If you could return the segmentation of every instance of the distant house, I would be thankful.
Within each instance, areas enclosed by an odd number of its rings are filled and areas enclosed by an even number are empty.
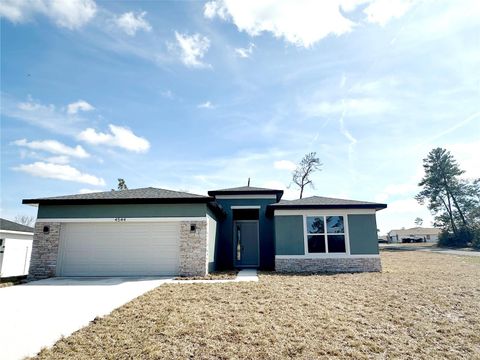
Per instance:
[[[32,248],[34,229],[5,219],[0,219],[0,278],[10,277],[23,276],[28,274],[29,267]]]
[[[417,227],[406,229],[398,229],[389,231],[387,236],[389,242],[399,242],[397,243],[406,242],[418,241],[425,242],[437,242],[439,234],[441,233],[441,229],[435,228]]]

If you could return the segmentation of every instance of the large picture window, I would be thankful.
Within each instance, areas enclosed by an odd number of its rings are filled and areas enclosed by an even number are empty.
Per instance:
[[[344,218],[343,216],[307,216],[306,220],[308,248],[308,253],[346,253]]]

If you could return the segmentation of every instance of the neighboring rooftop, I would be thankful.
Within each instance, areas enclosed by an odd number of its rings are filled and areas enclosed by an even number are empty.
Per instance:
[[[145,188],[100,192],[62,196],[31,199],[24,199],[22,204],[32,204],[49,203],[53,204],[78,203],[83,203],[87,204],[92,203],[135,203],[142,202],[157,203],[180,202],[208,202],[213,200],[211,197],[183,192],[151,187]]]
[[[415,228],[403,229],[398,229],[390,230],[389,233],[394,233],[398,235],[409,235],[407,236],[414,235],[439,235],[442,230],[438,228],[414,227]]]
[[[27,232],[32,233],[34,232],[34,228],[24,225],[11,221],[1,218],[0,219],[0,230],[10,231]]]
[[[386,204],[362,201],[342,199],[317,196],[309,197],[295,200],[283,200],[276,204],[269,205],[271,208],[278,209],[295,209],[318,208],[367,208],[379,210],[387,207]]]

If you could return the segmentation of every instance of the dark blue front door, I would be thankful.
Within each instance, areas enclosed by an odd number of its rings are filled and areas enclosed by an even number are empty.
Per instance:
[[[259,267],[259,237],[258,220],[240,220],[234,222],[234,251],[235,267]]]

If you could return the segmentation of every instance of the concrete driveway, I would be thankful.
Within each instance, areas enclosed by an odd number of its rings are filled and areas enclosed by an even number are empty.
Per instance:
[[[90,323],[95,317],[107,315],[113,310],[148,291],[166,282],[170,282],[171,278],[144,278],[55,278],[37,281],[22,285],[0,288],[0,356],[2,360],[19,359],[37,354],[42,348],[51,346],[62,336],[67,336]]]

